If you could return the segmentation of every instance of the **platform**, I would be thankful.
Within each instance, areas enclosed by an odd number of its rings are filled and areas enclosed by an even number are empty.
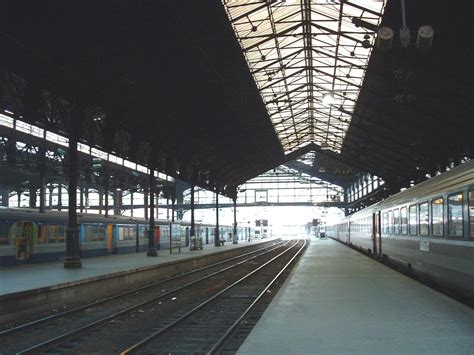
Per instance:
[[[16,267],[0,268],[0,296],[26,291],[46,288],[47,287],[58,287],[64,284],[74,282],[85,281],[95,278],[112,274],[140,269],[155,266],[157,265],[223,251],[234,248],[244,247],[253,244],[268,241],[272,239],[254,239],[251,241],[239,241],[238,245],[227,241],[224,246],[216,247],[212,244],[204,245],[202,250],[190,251],[189,248],[181,248],[181,253],[176,249],[171,255],[168,250],[158,250],[158,257],[147,257],[145,252],[121,254],[98,257],[81,258],[82,268],[78,269],[65,269],[63,262],[52,262],[37,264],[29,264]]]
[[[335,241],[314,239],[283,286],[239,350],[238,354],[462,354],[474,354],[474,310],[358,252]]]

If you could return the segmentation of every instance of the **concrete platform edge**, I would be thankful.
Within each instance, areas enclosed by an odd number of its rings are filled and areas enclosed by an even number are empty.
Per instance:
[[[171,272],[184,272],[202,266],[209,260],[218,261],[243,250],[250,250],[275,241],[275,240],[265,242],[222,251],[218,251],[174,261],[170,261],[150,266],[141,267],[119,272],[91,277],[75,281],[23,291],[0,295],[0,324],[9,322],[19,317],[23,317],[31,313],[41,312],[53,307],[57,309],[85,298],[99,297],[102,295],[130,288],[139,287],[148,283]]]

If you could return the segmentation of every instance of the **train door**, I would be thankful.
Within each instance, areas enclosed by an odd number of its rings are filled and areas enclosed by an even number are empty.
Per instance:
[[[118,231],[118,228],[113,228],[116,226],[109,224],[106,228],[107,248],[108,253],[115,254],[116,252],[116,244],[117,236],[115,235]]]
[[[381,239],[381,212],[379,211],[375,213],[373,213],[372,220],[372,232],[373,248],[372,252],[375,258],[377,258],[381,257],[382,240]]]
[[[33,253],[33,247],[35,239],[35,234],[37,234],[37,227],[33,222],[29,221],[17,221],[12,227],[11,231],[12,235],[15,239],[16,255],[16,260],[28,260]]]
[[[158,224],[155,228],[155,243],[156,249],[160,250],[161,234],[161,229],[159,225]]]
[[[187,227],[185,229],[185,246],[187,247],[189,246],[190,236],[190,229],[191,228]]]

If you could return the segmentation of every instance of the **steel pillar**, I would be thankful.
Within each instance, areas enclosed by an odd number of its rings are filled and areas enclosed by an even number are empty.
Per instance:
[[[233,244],[238,244],[237,227],[237,197],[235,197],[233,198],[234,210],[234,217],[233,234]]]
[[[198,250],[197,246],[195,234],[195,215],[194,210],[195,208],[194,191],[195,190],[194,183],[191,183],[191,225],[189,233],[191,244],[193,246],[192,250]]]
[[[48,188],[49,192],[48,201],[48,206],[51,211],[53,204],[53,198],[54,186],[51,182]]]
[[[143,192],[144,198],[144,216],[145,220],[148,220],[148,189],[146,188],[145,187]]]
[[[69,171],[68,194],[69,199],[68,208],[68,226],[66,234],[66,257],[64,261],[64,268],[81,268],[79,236],[77,222],[77,191],[78,169],[78,153],[77,148],[78,138],[77,134],[79,130],[82,117],[72,116],[71,121],[72,126],[69,139]]]
[[[99,214],[102,214],[103,206],[103,191],[102,187],[99,187],[98,189],[99,209],[98,207]]]
[[[45,197],[46,194],[45,189],[46,191],[45,180],[45,176],[44,172],[40,171],[40,190],[39,199],[40,197],[39,206],[39,213],[45,213],[45,206],[46,200],[45,202],[46,195]]]
[[[133,191],[130,191],[131,208],[130,211],[132,219],[134,216],[134,202],[133,200],[134,196]],[[137,242],[138,244],[138,239]]]
[[[79,185],[80,199],[79,204],[80,212],[83,213],[84,205],[84,192],[82,180]]]
[[[220,242],[219,222],[219,206],[218,197],[218,193],[216,190],[216,207],[215,205],[216,213],[216,225],[215,229],[214,238],[215,246],[217,247],[221,245]]]
[[[148,247],[147,256],[155,257],[158,256],[155,243],[155,233],[154,202],[154,197],[156,185],[155,182],[154,171],[153,167],[150,167],[149,186],[149,192],[150,196],[149,201],[149,210],[150,216],[149,220],[148,241]]]
[[[113,198],[114,206],[114,215],[120,216],[119,215],[121,214],[122,196],[122,191],[120,190],[115,190],[114,193],[114,200]]]
[[[58,184],[58,211],[61,211],[62,207],[62,184]]]
[[[29,193],[30,193],[29,198],[29,207],[31,208],[35,208],[36,206],[37,195],[36,194],[36,188],[30,188]]]
[[[9,205],[9,190],[5,188],[6,189],[1,189],[0,192],[2,201],[1,206],[8,207]]]
[[[108,216],[109,208],[109,180],[108,171],[104,182],[104,204],[105,214],[106,218]]]

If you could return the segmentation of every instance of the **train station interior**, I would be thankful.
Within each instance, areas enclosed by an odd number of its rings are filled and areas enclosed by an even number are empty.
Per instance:
[[[64,300],[59,290],[77,289],[75,299],[94,290],[86,285],[147,272],[151,269],[245,251],[283,241],[303,244],[295,267],[247,338],[230,352],[243,354],[286,353],[368,354],[375,353],[466,354],[474,352],[474,252],[474,99],[472,9],[468,1],[454,4],[424,0],[345,0],[65,1],[4,0],[0,17],[0,307],[6,316],[0,319],[0,340],[23,318],[43,309],[37,303],[38,294],[55,293],[50,299]],[[190,346],[175,353],[218,351]],[[134,347],[122,351],[122,344],[108,348],[111,353],[136,352]],[[140,285],[149,276],[133,276]],[[83,351],[108,351],[84,347]],[[25,310],[11,306],[24,303]],[[4,351],[21,351],[14,346]]]

